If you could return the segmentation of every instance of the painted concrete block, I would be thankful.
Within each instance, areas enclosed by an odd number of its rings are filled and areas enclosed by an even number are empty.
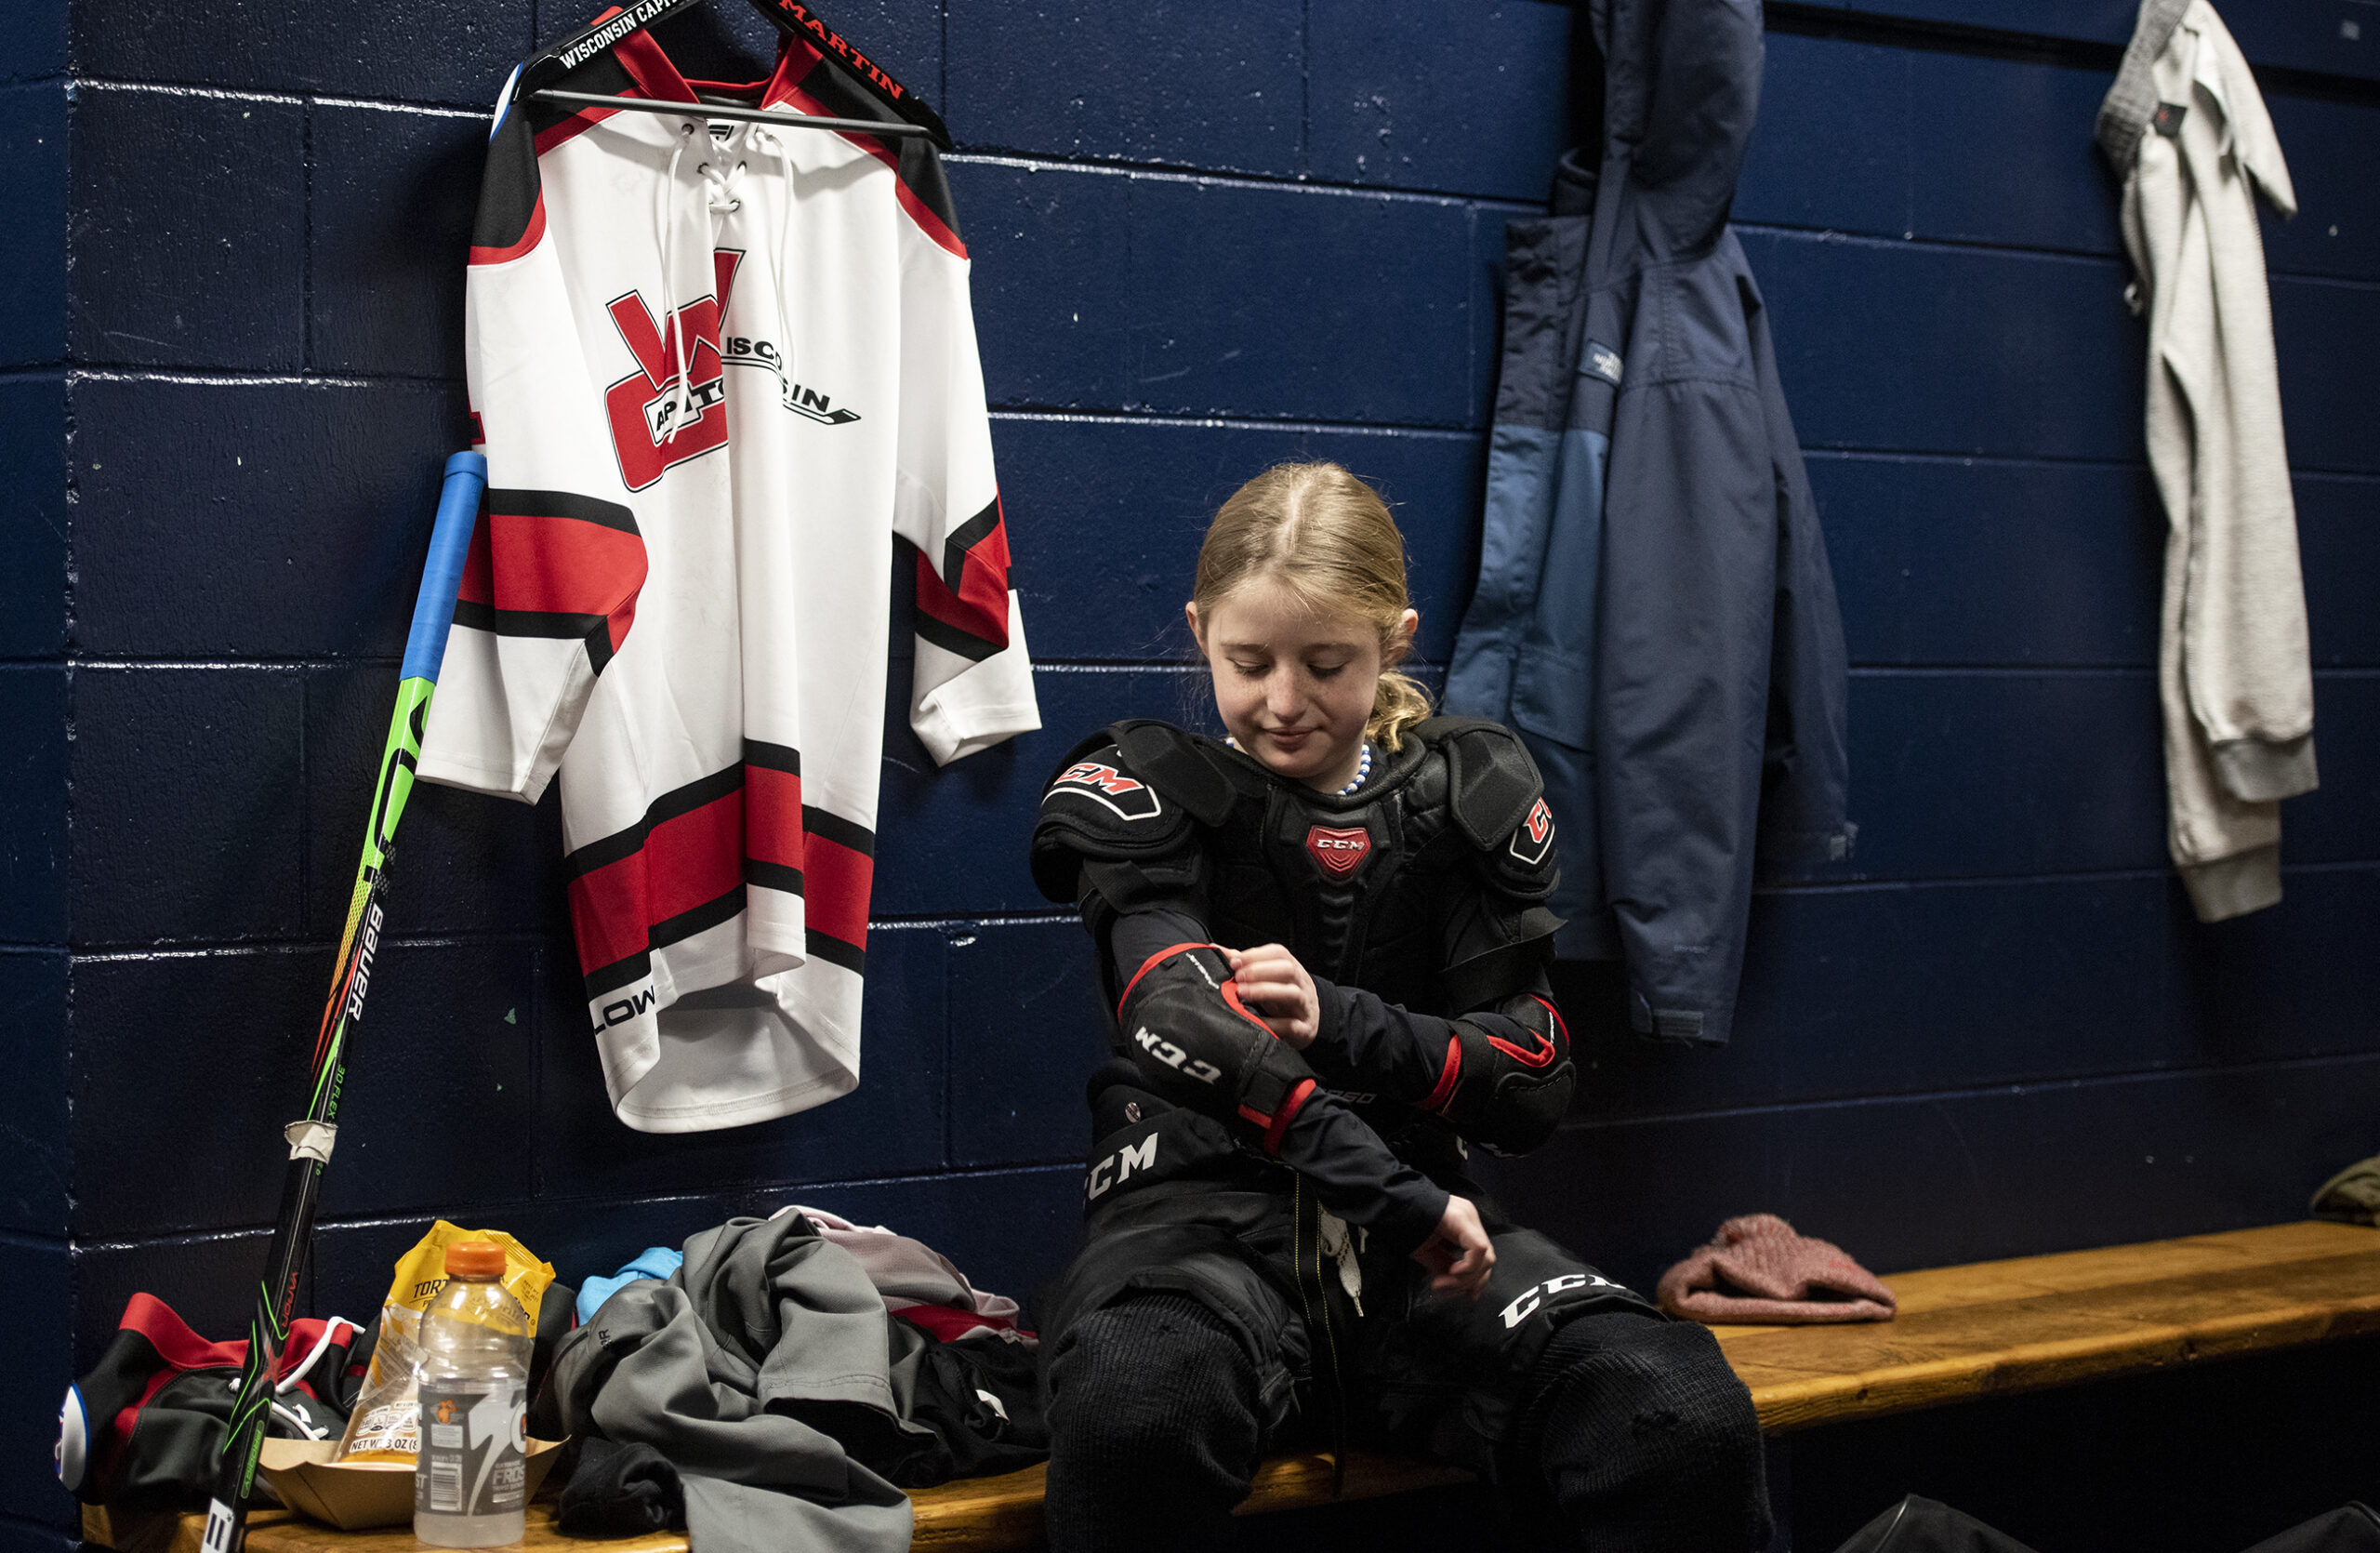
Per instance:
[[[947,116],[959,139],[967,147],[1282,175],[1299,172],[1303,108],[1301,13],[1265,0],[1226,0],[1191,11],[1170,2],[1121,7],[1052,3],[994,5],[983,0],[953,0],[947,7]]]
[[[69,228],[74,259],[68,341],[78,362],[92,365],[290,371],[303,360],[306,192],[305,109],[292,102],[112,87],[84,88],[72,114],[74,154]]]
[[[1555,983],[1580,1055],[1580,1120],[1618,1121],[1861,1095],[1935,1094],[1986,1083],[2061,1081],[2134,1072],[2227,1067],[2352,1054],[2369,1043],[2358,1012],[2380,988],[2380,968],[2353,946],[2380,906],[2380,867],[2291,869],[2280,906],[2221,924],[2197,923],[2172,872],[1775,891],[1754,896],[1735,1039],[1723,1055],[1653,1042],[1627,1029],[1624,1004],[1577,966],[1559,966]]]
[[[1131,409],[1160,414],[1462,426],[1473,418],[1469,215],[1453,201],[972,163],[954,167],[954,182],[975,261],[974,307],[989,398],[997,408]]]
[[[67,936],[70,676],[63,665],[0,665],[0,724],[14,731],[0,757],[0,813],[7,817],[0,829],[0,942],[29,945],[62,945]]]
[[[1911,230],[1910,50],[1844,40],[1772,33],[1767,35],[1758,119],[1739,178],[1732,216],[1738,222],[1899,236]]]
[[[69,884],[73,942],[79,945],[143,943],[167,939],[210,942],[292,935],[299,929],[302,833],[302,686],[294,672],[228,669],[83,669],[74,683]]]
[[[532,47],[532,0],[432,0],[430,4],[352,13],[312,7],[258,7],[225,0],[166,7],[143,7],[126,0],[86,0],[74,6],[73,45],[75,70],[99,78],[442,103],[480,110],[492,104],[508,70]]]
[[[2297,276],[2275,276],[2270,285],[2283,417],[2292,469],[2333,471],[2380,472],[2380,446],[2369,433],[2369,418],[2360,409],[2369,380],[2369,365],[2380,352],[2380,289]]]
[[[2231,7],[2223,13],[2227,25],[2250,63],[2343,76],[2366,81],[2380,79],[2380,32],[2365,5],[2327,3],[2323,0],[2282,0],[2276,4]]]
[[[11,219],[0,232],[0,365],[23,366],[57,363],[64,359],[66,334],[68,145],[68,100],[62,83],[54,82],[0,86],[0,155],[11,169]],[[11,27],[9,43],[0,43],[0,80],[7,79],[7,51],[21,43]]]
[[[1268,466],[1302,457],[1307,438],[1296,429],[1103,419],[1011,417],[994,421],[994,439],[1011,538],[1014,576],[1036,661],[1186,658],[1193,647],[1181,610],[1191,592],[1198,547],[1214,511],[1241,483]]]
[[[2140,456],[2145,335],[2122,304],[2123,270],[2112,260],[1749,232],[1743,244],[1767,302],[1782,379],[1804,446],[2124,460]]]
[[[287,1152],[280,1128],[305,1109],[307,1069],[334,963],[330,945],[232,954],[124,955],[78,962],[73,972],[74,1228],[78,1237],[103,1240],[272,1222]],[[527,1194],[525,1148],[534,1105],[530,1040],[531,954],[522,946],[390,943],[376,957],[369,1000],[349,1044],[337,1153],[325,1175],[321,1211],[325,1218],[458,1210],[469,1203]],[[162,1022],[180,1034],[173,1043],[126,1042],[121,1032]]]
[[[972,259],[972,306],[988,400],[995,405],[1091,409],[1127,403],[1127,343],[1135,308],[1130,288],[1130,180],[1119,175],[967,162],[948,168],[964,235]]]
[[[1922,237],[2113,255],[2122,252],[2117,212],[2120,191],[2091,139],[2091,126],[2113,73],[2069,66],[1916,50],[1908,53],[1911,229]]]
[[[0,81],[28,81],[59,75],[67,69],[67,0],[27,0],[0,47]]]
[[[72,1521],[73,1503],[60,1486],[53,1465],[59,1402],[74,1374],[68,1362],[67,1329],[73,1294],[67,1249],[63,1241],[0,1235],[0,1274],[20,1306],[8,1364],[0,1367],[0,1514],[12,1518],[0,1536],[25,1553],[67,1553],[73,1542],[60,1533]]]
[[[2305,864],[2380,861],[2380,678],[2366,672],[2326,670],[2315,676],[2315,743],[2321,781],[2319,790],[2282,803],[2284,862]]]
[[[1849,715],[1853,816],[1861,826],[1853,869],[1867,878],[1961,878],[2159,868],[2166,861],[2164,787],[2155,683],[2148,670],[2017,672],[1863,672],[1853,675]]]
[[[1844,9],[1870,15],[1936,22],[2083,42],[2122,45],[2130,37],[2136,11],[2122,0],[1844,0]]]
[[[0,381],[0,478],[13,495],[0,509],[0,554],[9,558],[0,572],[0,658],[44,658],[62,656],[66,644],[67,556],[67,392],[62,374],[39,374]]]
[[[319,371],[457,378],[463,375],[463,301],[467,258],[486,144],[486,125],[481,117],[392,111],[376,107],[321,104],[313,109],[310,128],[311,201],[308,244],[309,365]]]
[[[0,1093],[0,1135],[11,1139],[11,1166],[0,1181],[0,1234],[55,1238],[65,1234],[72,1169],[67,1107],[67,962],[61,952],[11,951],[0,956],[0,1052],[11,1082]]]
[[[2156,652],[2165,520],[2147,471],[2115,464],[1984,460],[1927,456],[1814,454],[1805,462],[1818,498],[1851,656],[1859,664],[2152,665]]]
[[[139,378],[85,379],[74,384],[78,643],[87,651],[112,656],[281,658],[402,655],[446,457],[469,436],[458,388],[440,383],[208,383]]]
[[[950,1105],[953,1163],[964,1166],[1014,1166],[1079,1162],[1091,1140],[1083,1083],[1108,1054],[1109,1020],[1103,1007],[1093,944],[1078,920],[979,923],[953,930],[950,956],[953,1018]]]
[[[1130,327],[1130,404],[1168,415],[1237,415],[1425,426],[1463,426],[1471,419],[1467,211],[1452,202],[1140,178],[1133,186],[1132,258],[1136,308]]]
[[[2301,475],[2294,483],[2303,576],[2310,626],[2312,660],[2316,665],[2380,668],[2380,619],[2365,604],[2369,579],[2380,576],[2380,483],[2364,477]]]
[[[2380,133],[2380,107],[2268,91],[2266,100],[2298,202],[2298,216],[2285,221],[2260,201],[2267,265],[2276,273],[2315,273],[2363,280],[2380,279],[2380,191],[2359,173],[2356,149]],[[2371,47],[2380,53],[2380,28],[2375,28]]]
[[[1541,202],[1571,126],[1567,100],[1572,10],[1565,6],[1516,0],[1449,15],[1429,7],[1368,6],[1360,0],[1319,0],[1307,8],[1308,167],[1313,177],[1328,180]]]

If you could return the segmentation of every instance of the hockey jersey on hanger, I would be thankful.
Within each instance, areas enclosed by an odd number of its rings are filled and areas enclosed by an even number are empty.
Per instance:
[[[615,1113],[640,1131],[694,1131],[758,1122],[815,1106],[854,1088],[881,741],[894,536],[918,550],[911,726],[940,763],[1039,725],[997,489],[968,294],[969,267],[936,153],[924,141],[503,100],[497,107],[469,261],[466,339],[470,413],[491,472],[418,775],[437,782],[534,803],[559,769],[569,899],[588,1010]],[[558,83],[570,91],[680,102],[723,91],[772,110],[888,122],[892,115],[813,48],[790,39],[759,87],[687,82],[651,36],[639,33]]]

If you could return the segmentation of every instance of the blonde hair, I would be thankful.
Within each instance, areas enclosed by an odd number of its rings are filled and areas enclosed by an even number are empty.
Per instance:
[[[1219,508],[1203,541],[1197,566],[1193,598],[1203,620],[1222,600],[1255,579],[1278,582],[1317,613],[1355,615],[1378,633],[1382,666],[1365,737],[1394,752],[1404,731],[1431,715],[1433,710],[1423,686],[1396,669],[1409,649],[1409,636],[1397,628],[1409,606],[1403,541],[1384,501],[1369,485],[1335,462],[1278,464],[1247,482]]]

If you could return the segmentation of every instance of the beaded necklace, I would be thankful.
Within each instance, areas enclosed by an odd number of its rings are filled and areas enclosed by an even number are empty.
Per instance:
[[[1368,740],[1362,748],[1358,770],[1352,780],[1335,792],[1334,796],[1349,796],[1357,791],[1368,777],[1372,763],[1372,747]],[[1227,736],[1225,742],[1228,747],[1236,750],[1241,750],[1235,737]]]

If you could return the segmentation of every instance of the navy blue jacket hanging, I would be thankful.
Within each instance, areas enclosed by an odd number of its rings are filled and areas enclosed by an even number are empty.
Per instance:
[[[1844,644],[1823,541],[1778,373],[1762,297],[1727,218],[1759,95],[1763,51],[1759,7],[1745,0],[1595,0],[1590,15],[1606,66],[1601,166],[1573,150],[1556,174],[1552,218],[1509,224],[1504,350],[1491,445],[1480,577],[1454,651],[1446,709],[1510,723],[1528,742],[1559,824],[1561,955],[1626,961],[1635,1028],[1666,1040],[1719,1043],[1729,1037],[1755,868],[1847,856]]]

